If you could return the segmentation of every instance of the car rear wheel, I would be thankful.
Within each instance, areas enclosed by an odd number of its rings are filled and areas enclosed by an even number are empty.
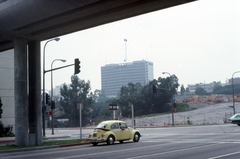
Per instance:
[[[133,140],[134,142],[138,142],[140,139],[140,134],[139,133],[135,133],[134,136]]]
[[[96,142],[92,142],[93,147],[94,146],[97,146],[99,144]]]
[[[240,124],[236,124],[239,126],[240,126]]]
[[[114,144],[115,139],[114,138],[112,135],[110,135],[107,140],[107,144],[110,145]]]

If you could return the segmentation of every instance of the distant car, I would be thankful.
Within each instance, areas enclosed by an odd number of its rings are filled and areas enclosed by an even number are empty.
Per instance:
[[[238,124],[236,125],[240,126],[240,114],[236,114],[232,116],[229,118],[229,121],[233,124]]]
[[[116,120],[107,120],[109,121],[104,121],[98,124],[96,128],[94,129],[93,133],[89,134],[88,140],[95,146],[99,143],[101,142],[105,142],[109,145],[115,144],[113,143],[116,141],[120,141],[118,142],[123,143],[123,141],[129,140],[133,140],[134,142],[138,142],[140,139],[141,135],[139,131],[130,127],[128,127],[126,123],[124,121]]]

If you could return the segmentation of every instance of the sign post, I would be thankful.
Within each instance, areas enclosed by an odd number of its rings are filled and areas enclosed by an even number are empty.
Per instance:
[[[83,109],[83,104],[82,103],[78,103],[77,105],[77,109],[79,109],[79,115],[80,129],[80,139],[82,139],[82,114],[81,110]]]
[[[172,126],[174,126],[174,110],[175,110],[174,106],[176,103],[175,104],[175,99],[172,98],[170,102],[172,103]]]
[[[116,116],[115,118],[116,114],[115,116],[115,110],[118,110],[119,108],[120,107],[116,104],[109,104],[109,110],[113,110],[113,120],[115,120]]]

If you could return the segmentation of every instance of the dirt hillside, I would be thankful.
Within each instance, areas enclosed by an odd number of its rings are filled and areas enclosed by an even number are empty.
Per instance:
[[[197,108],[197,109],[186,112],[179,112],[174,113],[174,124],[177,125],[185,125],[190,124],[194,125],[207,124],[222,124],[227,122],[229,117],[232,116],[233,112],[233,108],[232,108],[228,106],[232,106],[232,103],[228,102],[230,103],[223,103],[211,105],[205,104],[191,104],[190,107],[193,108]],[[135,125],[138,126],[163,126],[172,125],[172,114],[168,114],[164,115],[161,115],[152,117],[140,118],[135,118]],[[237,113],[239,109],[240,111],[240,103],[235,103],[235,109]],[[132,125],[132,123],[131,119],[129,119],[125,121],[129,124],[127,125]]]

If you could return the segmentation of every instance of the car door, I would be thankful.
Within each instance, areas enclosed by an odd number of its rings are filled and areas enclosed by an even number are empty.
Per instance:
[[[127,123],[119,123],[121,124],[120,129],[120,135],[121,133],[120,137],[121,135],[121,140],[126,140],[130,138],[130,130],[129,130],[127,125],[125,124]]]
[[[119,124],[117,123],[113,123],[111,126],[111,130],[114,134],[116,138],[116,140],[119,140],[121,137],[121,132],[119,128]]]

